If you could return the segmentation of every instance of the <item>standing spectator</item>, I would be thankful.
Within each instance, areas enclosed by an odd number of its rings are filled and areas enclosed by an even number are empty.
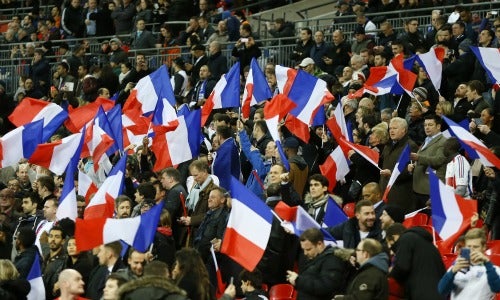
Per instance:
[[[399,236],[395,235],[389,238],[394,239],[394,244],[390,245],[392,250],[395,254],[394,264],[389,276],[394,278],[399,284],[404,285],[405,299],[445,299],[438,292],[437,286],[441,277],[445,274],[445,269],[439,252],[433,242],[433,238],[429,232],[420,227],[412,227]]]
[[[306,162],[302,156],[298,155],[299,145],[298,140],[294,137],[289,137],[284,140],[283,145],[283,150],[288,160],[290,167],[290,171],[288,174],[288,180],[293,186],[297,193],[301,196],[301,200],[304,193],[304,190],[309,173],[309,168]]]
[[[17,233],[15,240],[15,246],[18,252],[14,259],[14,264],[20,275],[19,277],[26,280],[35,259],[36,255],[40,255],[38,253],[37,247],[34,245],[36,236],[34,231],[30,228],[21,228]]]
[[[282,18],[277,18],[273,24],[266,22],[266,27],[270,35],[275,39],[281,39],[279,40],[272,41],[272,45],[285,45],[293,43],[294,39],[294,26],[291,22],[287,22]]]
[[[314,44],[311,50],[309,57],[313,59],[315,63],[322,71],[327,72],[328,70],[327,66],[325,62],[325,58],[327,57],[328,49],[329,48],[327,44],[324,40],[324,35],[323,31],[316,31],[314,35]]]
[[[107,2],[105,1],[101,3],[103,7],[96,12],[89,15],[89,20],[96,22],[96,36],[110,36],[115,34],[115,29],[113,19],[111,18],[111,14],[112,10],[110,8],[114,9],[115,5],[113,1]]]
[[[300,32],[299,36],[299,40],[293,51],[290,55],[290,59],[291,59],[297,63],[298,62],[309,56],[314,43],[313,44],[312,37],[312,33],[311,29],[306,27],[301,29]]]
[[[138,20],[144,20],[146,24],[154,23],[153,22],[153,4],[151,0],[139,0],[138,3],[136,7],[137,13],[135,17],[134,18],[135,24],[137,24]],[[146,28],[151,31],[151,25],[147,25]]]
[[[124,34],[128,34],[132,31],[134,23],[133,24],[133,19],[136,13],[136,9],[132,0],[122,0],[122,4],[115,8],[111,13],[111,17],[114,21],[116,33],[117,35]],[[72,0],[75,1],[77,0]]]
[[[94,268],[91,273],[89,279],[86,290],[86,297],[93,299],[99,299],[102,297],[103,291],[105,284],[106,279],[109,274],[125,267],[121,259],[120,252],[121,254],[122,246],[120,241],[113,242],[100,246],[99,251],[97,255],[99,261],[99,265]]]
[[[359,26],[355,29],[354,34],[355,38],[351,46],[351,52],[354,54],[360,54],[361,50],[366,49],[372,49],[374,46],[374,41],[367,37],[367,36],[363,27]]]
[[[426,49],[425,41],[423,35],[418,28],[419,24],[418,19],[414,18],[409,18],[405,23],[405,32],[401,33],[397,38],[406,42],[405,48],[413,53],[416,53],[416,51],[421,51],[425,52],[427,48]]]
[[[179,36],[178,40],[181,45],[186,45],[187,41],[190,36],[195,35],[200,39],[201,34],[201,30],[198,22],[198,18],[194,16],[189,19],[189,23],[187,28],[179,34]]]
[[[179,57],[173,61],[173,74],[170,79],[171,82],[174,95],[179,96],[183,93],[187,86],[188,78],[188,76],[185,70],[185,63],[183,59]]]
[[[137,50],[144,49],[150,49],[155,48],[156,40],[152,33],[148,30],[146,30],[146,22],[142,19],[138,19],[136,23],[136,31],[132,33],[131,40],[131,49]]]
[[[65,33],[65,38],[67,39],[78,38],[82,38],[84,34],[85,30],[84,17],[84,13],[83,9],[80,5],[80,0],[71,0],[71,3],[63,11],[61,19],[61,26]]]
[[[443,149],[444,155],[447,159],[449,161],[446,167],[445,184],[452,187],[455,193],[465,198],[469,197],[472,190],[472,177],[470,173],[471,167],[469,163],[466,158],[459,153],[461,146],[457,138],[451,137],[446,140],[444,144]]]
[[[240,72],[243,77],[244,75],[244,70],[246,66],[249,66],[252,58],[259,58],[261,55],[261,51],[257,43],[252,35],[252,27],[247,23],[245,23],[240,26],[240,39],[236,42],[235,46],[232,51],[232,56],[238,58],[240,65]]]
[[[239,151],[232,136],[231,127],[219,125],[216,129],[216,133],[220,140],[220,146],[216,153],[217,154],[212,164],[212,173],[218,177],[220,181],[220,186],[225,188],[226,190],[230,189],[231,176],[238,178],[240,177],[240,162]]]
[[[91,37],[97,35],[97,24],[96,19],[91,19],[92,14],[94,16],[99,13],[99,11],[97,5],[97,0],[88,0],[88,4],[83,13],[84,15],[86,28],[86,32],[85,36],[87,37]],[[98,25],[102,26],[102,23]]]
[[[193,58],[194,64],[186,63],[186,70],[190,73],[188,73],[191,77],[195,83],[199,81],[199,76],[200,68],[208,63],[208,59],[205,52],[206,50],[205,46],[204,46],[200,44],[196,44],[198,45],[193,45],[190,50]]]
[[[217,25],[217,29],[208,39],[206,43],[209,45],[214,41],[220,42],[218,43],[220,44],[224,44],[228,42],[229,38],[227,27],[227,25],[225,21],[219,21]]]
[[[198,17],[198,23],[200,28],[199,32],[200,42],[204,44],[206,44],[210,36],[211,37],[215,32],[215,31],[212,26],[209,22],[207,17],[205,16],[202,16]]]
[[[36,49],[35,52],[32,63],[30,67],[30,76],[33,81],[35,88],[40,90],[43,95],[47,95],[49,90],[50,82],[50,67],[48,61],[43,57],[44,53],[42,49]]]
[[[387,279],[388,267],[388,256],[383,250],[381,243],[379,241],[372,239],[365,239],[358,244],[355,250],[356,261],[360,266],[356,275],[348,286],[346,295],[335,296],[334,300],[368,299],[379,300],[388,299],[389,293],[389,288]]]
[[[181,176],[180,172],[176,169],[172,168],[168,168],[160,172],[160,180],[163,187],[167,190],[167,194],[165,202],[165,207],[168,211],[173,220],[181,220],[179,223],[173,223],[172,227],[174,238],[177,244],[178,249],[186,245],[180,243],[184,242],[181,239],[181,230],[177,229],[177,224],[183,223],[182,220],[183,212],[182,209],[182,203],[187,197],[187,193],[185,189],[181,183]]]
[[[218,81],[222,75],[228,72],[227,61],[226,56],[222,55],[221,46],[220,42],[216,41],[212,41],[209,45],[209,50],[208,65],[211,75],[214,79]]]
[[[43,267],[43,279],[45,287],[46,299],[55,299],[55,286],[59,274],[63,269],[65,265],[67,258],[63,245],[65,241],[65,235],[61,227],[56,225],[51,228],[49,232],[48,238],[48,242],[50,250],[49,254],[44,258]]]
[[[344,33],[340,30],[335,30],[332,35],[332,44],[328,48],[324,58],[322,60],[326,66],[326,72],[333,75],[336,68],[342,66],[348,66],[350,59],[350,47],[348,43],[345,39]]]
[[[335,250],[332,246],[325,244],[323,235],[319,229],[311,228],[303,232],[300,238],[300,244],[307,261],[299,270],[298,274],[292,271],[288,271],[287,279],[290,284],[294,285],[298,293],[298,299],[332,299],[335,295],[344,293],[346,282],[346,263],[334,254]]]

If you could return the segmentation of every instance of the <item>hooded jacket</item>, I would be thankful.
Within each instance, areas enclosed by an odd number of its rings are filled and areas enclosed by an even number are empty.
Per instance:
[[[162,299],[175,300],[186,300],[186,292],[176,286],[168,280],[159,276],[146,276],[127,283],[120,287],[118,291],[118,299],[123,300],[141,299],[158,300]]]
[[[347,292],[343,299],[348,300],[354,299],[361,300],[379,300],[388,299],[388,290],[389,290],[387,278],[388,268],[388,257],[386,253],[382,252],[367,260],[359,269],[357,275],[349,285]]]

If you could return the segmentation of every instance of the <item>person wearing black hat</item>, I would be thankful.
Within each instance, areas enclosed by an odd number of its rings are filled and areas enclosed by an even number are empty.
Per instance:
[[[293,187],[302,198],[304,193],[304,189],[309,175],[309,168],[306,162],[303,157],[298,155],[299,142],[296,138],[291,136],[285,139],[283,143],[283,150],[288,160],[290,167],[290,171],[288,174],[288,179],[287,181],[291,183]]]
[[[360,54],[361,50],[366,49],[373,49],[374,45],[374,42],[365,34],[365,30],[363,26],[359,26],[355,29],[354,34],[355,38],[351,46],[351,52],[356,54]]]
[[[388,228],[393,224],[396,223],[402,223],[405,219],[405,215],[403,210],[400,206],[393,204],[389,204],[385,206],[383,211],[379,219],[380,219],[381,225],[381,229],[385,231]]]
[[[186,64],[186,70],[193,80],[194,83],[196,84],[200,79],[199,73],[202,66],[208,64],[208,58],[206,55],[206,47],[201,44],[197,44],[192,46],[190,50],[193,57],[194,63],[195,64],[187,63]]]

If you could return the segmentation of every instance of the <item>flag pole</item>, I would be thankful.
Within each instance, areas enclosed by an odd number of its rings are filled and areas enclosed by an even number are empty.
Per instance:
[[[401,94],[401,95],[396,108],[396,112],[398,110],[402,100],[402,98],[404,94]]]

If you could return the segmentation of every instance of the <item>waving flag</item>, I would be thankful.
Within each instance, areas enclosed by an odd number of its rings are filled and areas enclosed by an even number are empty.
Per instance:
[[[334,119],[337,123],[341,131],[342,136],[344,136],[346,140],[350,141],[351,142],[353,141],[352,130],[349,130],[349,127],[345,119],[345,115],[344,114],[342,105],[339,103],[335,109],[334,112]]]
[[[387,202],[387,197],[392,186],[399,176],[404,170],[407,166],[410,160],[410,148],[408,143],[400,155],[398,161],[395,166],[392,172],[390,177],[382,199],[386,202]]]
[[[70,106],[69,110],[68,119],[63,123],[69,131],[73,133],[79,132],[85,125],[94,119],[98,111],[101,106],[103,107],[104,111],[108,111],[114,107],[115,103],[114,101],[100,97],[98,97],[95,101],[83,106],[74,109]]]
[[[14,125],[18,127],[34,121],[43,119],[43,132],[42,141],[47,141],[68,117],[68,113],[65,111],[57,104],[41,100],[25,97],[19,104],[8,118]]]
[[[114,213],[114,201],[118,195],[120,195],[123,189],[124,176],[127,156],[123,155],[111,171],[108,176],[90,201],[85,210],[84,215],[84,219],[101,218],[112,217]]]
[[[115,143],[113,139],[100,125],[100,118],[102,121],[103,116],[98,113],[92,124],[86,131],[85,140],[81,155],[81,158],[92,157],[93,165],[96,172],[100,168],[104,169],[105,173],[109,172],[111,166],[110,164],[108,155],[106,153]],[[109,127],[107,131],[110,131]]]
[[[477,58],[485,70],[492,82],[497,83],[495,82],[500,82],[500,67],[498,63],[500,60],[500,52],[498,48],[480,47],[471,46],[470,48]]]
[[[158,226],[159,219],[164,204],[163,201],[154,206],[148,211],[136,217],[120,219],[105,218],[83,219],[77,219],[75,229],[75,239],[77,248],[81,251],[90,250],[100,245],[120,240],[133,247],[141,252],[146,252],[154,240],[154,236]]]
[[[212,92],[206,101],[202,108],[201,117],[201,126],[204,126],[207,120],[213,109],[225,108],[229,108],[240,107],[240,96],[239,92],[240,88],[240,63],[236,62],[231,68],[228,73],[223,75],[217,83],[214,88]]]
[[[436,231],[443,240],[443,246],[448,250],[464,232],[470,228],[470,219],[477,211],[477,201],[468,199],[466,200],[460,196],[455,194],[452,188],[442,183],[432,170],[429,170],[429,176],[432,218],[432,224]]]
[[[46,295],[45,292],[45,288],[42,276],[40,258],[37,252],[31,268],[26,279],[28,280],[31,287],[29,294],[27,296],[27,300],[34,300],[45,299]]]
[[[322,175],[323,175],[329,179],[329,185],[328,190],[332,192],[335,187],[337,181],[343,180],[350,170],[348,162],[341,148],[337,146],[330,154],[322,165],[319,166]]]
[[[216,273],[217,283],[216,295],[217,299],[220,299],[224,293],[226,286],[222,280],[222,276],[218,263],[214,249],[213,244],[210,248],[210,250],[214,264]]]
[[[243,96],[242,107],[242,114],[243,118],[249,118],[250,114],[250,107],[262,102],[268,99],[272,98],[272,94],[264,74],[260,68],[255,58],[252,58],[249,71],[245,85]]]
[[[181,112],[175,124],[168,127],[163,127],[163,133],[158,132],[154,135],[151,149],[156,155],[156,161],[153,170],[158,171],[167,167],[173,166],[189,160],[199,155],[201,140],[201,133],[200,129],[201,125],[201,115],[200,110],[189,111],[188,109]]]
[[[152,73],[140,79],[135,87],[131,92],[123,108],[123,113],[132,118],[136,118],[141,116],[151,114],[157,107],[158,103],[162,103],[163,99],[167,100],[172,106],[176,106],[175,98],[172,87],[170,83],[168,71],[165,65],[163,65]]]
[[[119,150],[123,150],[124,149],[123,140],[123,133],[122,114],[121,105],[118,104],[106,113],[107,118],[112,132],[112,136]]]
[[[118,142],[116,141],[117,139],[115,135],[115,130],[112,129],[117,127],[116,123],[113,127],[112,127],[108,118],[102,107],[100,107],[94,119],[94,123],[97,123],[99,126],[106,134],[107,135],[112,138],[113,142],[106,152],[107,155],[110,156],[119,150]],[[116,114],[116,110],[112,113]],[[113,120],[116,122],[116,119]]]
[[[39,144],[31,156],[29,160],[30,163],[38,165],[48,169],[57,175],[63,174],[67,167],[70,161],[76,153],[83,135],[80,133],[76,133],[62,139],[51,143]]]
[[[74,178],[75,174],[78,169],[78,164],[80,155],[78,154],[81,152],[84,140],[85,128],[80,136],[78,147],[72,157],[68,165],[66,170],[66,174],[59,202],[58,208],[56,214],[57,220],[60,220],[64,218],[68,218],[74,221],[78,217],[77,207],[76,188],[75,190]]]
[[[88,204],[90,200],[90,197],[95,194],[98,190],[98,188],[89,176],[85,173],[79,170],[78,173],[78,192],[77,194],[82,196],[86,198],[85,199],[86,204]]]
[[[402,55],[398,55],[392,59],[388,66],[374,67],[370,68],[370,75],[365,83],[364,92],[376,95],[382,95],[390,93],[397,94],[402,94],[403,91],[407,92],[410,96],[417,78],[417,75],[406,68],[407,63]]]
[[[247,270],[253,271],[261,259],[267,246],[271,231],[273,215],[269,207],[255,195],[244,187],[236,178],[231,177],[231,186],[232,207],[220,251],[230,257]]]
[[[271,101],[266,102],[264,108],[264,118],[270,134],[276,144],[282,162],[287,170],[291,169],[290,168],[288,161],[284,153],[281,143],[280,135],[278,131],[279,123],[284,117],[290,111],[297,105],[283,94],[278,94],[271,99]]]
[[[0,138],[0,167],[3,168],[16,165],[21,158],[30,158],[32,154],[35,150],[38,144],[42,143],[43,124],[43,120],[39,120],[21,126],[9,132]]]
[[[436,90],[439,90],[441,86],[442,72],[442,64],[445,54],[445,49],[441,47],[437,47],[429,51],[429,52],[417,55],[416,58],[419,62],[419,65],[423,67],[428,75],[429,78],[433,84]]]
[[[462,146],[467,153],[471,159],[479,159],[483,165],[488,166],[494,166],[500,169],[500,159],[489,150],[483,143],[467,130],[462,127],[453,121],[443,116],[443,118],[449,126],[449,130],[452,135],[457,137]]]
[[[323,234],[326,241],[335,242],[335,239],[314,220],[305,210],[305,209],[300,206],[291,207],[282,201],[280,201],[275,207],[274,211],[275,211],[277,215],[285,221],[289,222],[293,228],[294,234],[299,237],[305,230],[312,228],[316,228],[321,230]],[[285,224],[281,224],[286,226]]]
[[[323,227],[332,227],[342,223],[348,220],[347,216],[340,206],[330,197],[329,197],[326,205],[324,218],[323,219]]]

